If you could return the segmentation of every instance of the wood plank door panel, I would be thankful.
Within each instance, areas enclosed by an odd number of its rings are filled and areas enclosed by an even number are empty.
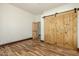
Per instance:
[[[77,40],[76,35],[76,26],[77,28],[76,23],[77,25],[76,20],[77,16],[76,18],[76,12],[75,14],[74,10],[73,10],[65,13],[64,14],[64,29],[65,27],[64,31],[65,29],[64,34],[64,47],[70,49],[75,49],[77,45],[76,44],[76,38]]]
[[[45,17],[45,23],[44,21],[45,27],[44,25],[45,29],[44,27],[45,33],[45,42],[55,45],[56,45],[55,32],[55,26],[54,22],[55,24],[54,20],[55,22],[55,17],[53,16],[49,16],[51,17]]]
[[[72,13],[71,17],[72,15],[71,19],[72,23],[72,27],[73,31],[72,29],[72,35],[73,45],[73,49],[77,49],[77,13]],[[72,22],[72,20],[73,20],[73,21]]]
[[[56,41],[56,20],[55,15],[52,16],[50,16],[51,20],[50,22],[51,24],[51,43],[55,44],[54,45],[55,47],[57,42]]]
[[[63,38],[64,40],[63,33],[64,30],[63,25],[63,14],[57,14],[56,17],[56,32],[57,30],[56,35],[57,39],[56,37],[57,42],[57,46],[62,47],[63,47]]]
[[[44,39],[45,37],[45,42],[50,43],[51,38],[50,34],[51,28],[50,19],[47,17],[45,17],[45,20],[44,25],[45,23],[44,30],[45,36]]]
[[[38,39],[39,37],[39,22],[33,22],[32,25],[32,35],[33,39]]]
[[[32,32],[33,39],[38,39],[38,32]]]
[[[37,32],[38,30],[38,22],[33,22],[32,25],[32,30],[33,32]]]
[[[72,39],[71,41],[72,37],[70,24],[70,20],[69,17],[70,19],[69,14],[64,14],[64,29],[65,27],[64,31],[65,29],[64,34],[64,47],[67,48],[72,48],[72,41],[71,43]]]

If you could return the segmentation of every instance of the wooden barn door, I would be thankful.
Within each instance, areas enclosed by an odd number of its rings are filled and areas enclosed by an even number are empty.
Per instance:
[[[65,48],[74,49],[78,48],[77,47],[77,43],[76,45],[77,36],[76,38],[77,34],[76,36],[77,32],[77,13],[74,12],[74,10],[71,10],[71,11],[64,13],[64,19],[63,19],[64,21],[63,25],[64,23],[64,34],[63,32],[64,36],[64,43],[63,43]]]
[[[38,39],[39,37],[39,22],[32,22],[32,38],[34,39]]]
[[[54,16],[49,16],[45,17],[45,18],[44,22],[45,20],[44,24],[45,28],[44,27],[45,33],[45,42],[46,42],[56,45],[60,47],[62,47],[70,49],[76,49],[77,47],[77,42],[76,44],[77,36],[77,13],[73,12],[75,11],[73,10],[65,12],[61,13],[55,15],[57,16],[52,15]]]
[[[45,42],[55,45],[56,45],[56,32],[55,34],[56,31],[55,26],[56,28],[55,23],[55,16],[48,16],[50,17],[45,17],[45,20],[44,25],[45,23],[44,27],[45,37],[44,35],[45,39]]]

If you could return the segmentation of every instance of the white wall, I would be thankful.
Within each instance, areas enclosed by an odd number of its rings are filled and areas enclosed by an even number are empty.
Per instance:
[[[41,40],[44,40],[44,19],[42,17],[45,16],[57,13],[62,12],[73,9],[74,8],[79,8],[79,4],[65,4],[65,5],[58,7],[54,9],[49,9],[51,10],[46,11],[41,15]],[[78,36],[77,44],[77,45],[79,49],[79,36]],[[78,20],[78,26],[79,24],[79,22]],[[79,30],[79,25],[78,28],[78,31]],[[78,32],[78,35],[79,35],[79,32],[79,31]]]
[[[8,4],[0,4],[0,44],[3,44],[11,42],[16,41],[27,38],[32,37],[32,22],[35,18],[35,16],[30,13],[16,7],[12,5]]]
[[[36,22],[40,22],[40,17],[42,16],[38,15],[35,15],[35,17],[34,21]]]

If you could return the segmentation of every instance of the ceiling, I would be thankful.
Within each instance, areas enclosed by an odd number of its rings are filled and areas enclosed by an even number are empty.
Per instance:
[[[25,10],[33,14],[37,14],[35,15],[39,14],[38,15],[43,13],[45,11],[49,9],[58,7],[62,5],[64,5],[64,3],[12,3],[12,5],[13,5],[20,8]]]

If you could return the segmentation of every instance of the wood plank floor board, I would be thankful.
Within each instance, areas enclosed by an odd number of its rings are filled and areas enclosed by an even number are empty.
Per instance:
[[[37,49],[41,49],[39,50],[44,51],[42,52],[46,54],[44,55],[62,55],[60,54],[59,54],[51,50],[49,50],[49,48],[42,47],[38,46]]]
[[[52,45],[47,43],[41,42],[37,40],[36,41],[31,39],[32,40],[27,40],[15,43],[7,45],[1,46],[0,47],[0,56],[79,56],[79,52],[74,50],[66,49],[58,47]]]

